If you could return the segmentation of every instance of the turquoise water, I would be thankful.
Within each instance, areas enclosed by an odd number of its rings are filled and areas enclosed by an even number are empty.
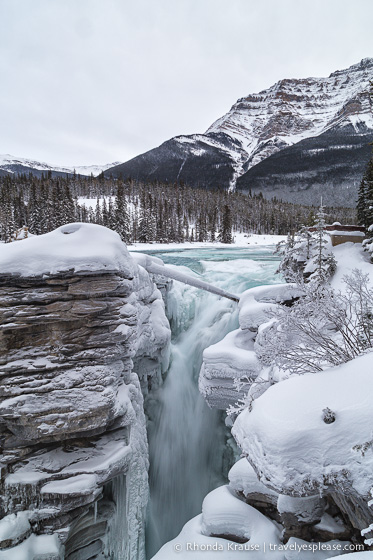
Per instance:
[[[225,483],[227,471],[227,431],[224,425],[224,412],[209,409],[198,390],[198,377],[205,348],[219,341],[229,332],[238,327],[238,310],[235,302],[178,282],[174,282],[167,303],[168,313],[173,332],[170,365],[164,382],[160,389],[148,399],[150,472],[150,503],[147,536],[148,559],[152,557],[164,543],[177,536],[186,522],[201,512],[202,501],[208,492]],[[146,252],[162,259],[165,263],[238,295],[250,287],[282,282],[276,272],[279,259],[273,255],[273,247],[256,248],[161,250]]]
[[[184,266],[190,269],[199,275],[204,276],[204,280],[208,281],[206,271],[203,265],[203,261],[220,262],[224,262],[238,260],[250,260],[259,263],[263,270],[254,272],[248,276],[246,268],[241,275],[239,270],[236,272],[247,286],[246,290],[254,285],[256,281],[262,281],[266,283],[272,283],[274,279],[277,283],[282,281],[278,276],[274,277],[279,261],[279,257],[273,254],[274,246],[266,246],[258,248],[253,247],[247,248],[224,248],[182,249],[150,250],[141,252],[161,258],[165,264],[171,264],[177,266]]]

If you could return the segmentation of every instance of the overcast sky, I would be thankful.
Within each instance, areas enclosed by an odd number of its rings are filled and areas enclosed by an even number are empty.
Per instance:
[[[58,165],[77,165],[123,161],[154,147],[175,135],[203,132],[219,117],[226,113],[239,97],[265,89],[281,78],[326,76],[335,70],[345,68],[367,57],[373,57],[373,0],[0,0],[0,153],[32,158]]]

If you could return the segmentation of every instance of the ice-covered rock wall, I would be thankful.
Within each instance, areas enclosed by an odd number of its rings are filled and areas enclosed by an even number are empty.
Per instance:
[[[139,559],[144,557],[144,517],[148,494],[148,450],[141,388],[159,382],[162,365],[166,358],[170,332],[161,295],[146,271],[135,263],[117,234],[99,226],[87,224],[70,224],[45,235],[2,246],[0,253],[0,411],[1,449],[0,558],[38,559],[42,557],[81,560],[94,558]]]

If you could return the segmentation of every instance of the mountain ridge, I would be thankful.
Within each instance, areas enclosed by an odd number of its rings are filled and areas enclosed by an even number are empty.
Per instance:
[[[373,78],[373,58],[366,58],[346,69],[333,71],[327,78],[285,78],[266,89],[238,99],[224,115],[218,119],[203,133],[175,136],[158,146],[123,163],[116,162],[100,166],[75,166],[76,174],[98,176],[102,171],[108,176],[172,183],[183,182],[194,187],[235,189],[245,192],[262,192],[264,196],[308,204],[317,204],[322,190],[325,203],[354,205],[360,180],[370,153],[370,143],[373,137],[373,102],[369,94],[369,83]],[[53,175],[73,174],[74,167],[53,166],[25,158],[16,158],[9,155],[0,156],[0,175],[31,172],[36,175],[51,171]]]
[[[332,146],[341,141],[345,152],[349,150],[348,146],[355,146],[356,140],[365,146],[361,149],[349,152],[348,159],[352,161],[353,174],[349,173],[342,190],[338,193],[339,172],[333,175],[333,165],[339,165],[332,148],[329,167],[327,171],[329,192],[324,193],[325,202],[332,204],[342,201],[351,206],[355,204],[357,187],[369,154],[368,145],[373,136],[372,102],[369,96],[369,81],[373,79],[373,58],[366,58],[346,69],[333,72],[326,78],[282,79],[269,88],[257,93],[238,99],[228,112],[213,123],[205,133],[173,137],[155,148],[107,171],[118,177],[171,182],[183,181],[191,186],[211,188],[220,187],[245,191],[262,191],[265,197],[275,195],[289,201],[317,204],[325,170],[314,168],[315,183],[310,175],[297,177],[297,186],[291,169],[292,182],[291,189],[287,188],[288,177],[282,168],[275,170],[277,188],[272,188],[272,175],[266,175],[267,185],[263,177],[263,164],[261,168],[261,181],[251,170],[274,155],[307,139],[315,138],[306,149],[318,150],[319,137],[327,134]],[[323,168],[328,167],[326,150],[324,146],[325,157],[322,163]],[[211,145],[211,141],[218,134],[219,144]],[[289,159],[290,169],[294,167],[290,152]],[[278,181],[278,174],[283,178],[281,185]],[[316,166],[320,163],[314,160]]]
[[[78,166],[68,166],[64,167],[60,166],[54,166],[50,164],[27,158],[16,157],[9,154],[0,154],[0,174],[26,173],[31,172],[36,175],[41,175],[41,173],[50,171],[54,174],[63,175],[76,173],[77,174],[88,176],[90,175],[97,176],[102,172],[120,163],[116,162],[102,165]]]

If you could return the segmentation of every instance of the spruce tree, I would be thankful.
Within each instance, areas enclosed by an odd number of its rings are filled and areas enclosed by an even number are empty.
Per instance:
[[[130,242],[130,221],[129,217],[127,201],[124,190],[124,186],[121,180],[118,184],[115,202],[114,211],[114,219],[115,225],[114,229],[120,236],[123,242],[128,243]]]
[[[232,229],[232,220],[230,206],[227,204],[224,205],[221,228],[219,235],[219,240],[223,243],[227,243],[229,244],[233,242]]]
[[[365,205],[364,220],[365,218],[364,225],[366,226],[367,230],[366,234],[369,239],[373,239],[373,232],[370,228],[373,224],[373,155],[368,163],[362,182],[366,183],[365,184],[365,200],[364,198]]]
[[[96,224],[101,225],[102,225],[102,217],[101,206],[99,197],[97,197],[95,212],[95,216],[94,220]]]
[[[315,224],[316,230],[315,234],[314,251],[313,255],[314,259],[313,262],[315,266],[315,270],[311,276],[312,280],[318,285],[324,284],[336,270],[336,262],[333,253],[327,250],[328,240],[326,230],[326,220],[325,222],[326,215],[324,211],[324,207],[321,205],[316,215],[317,217]]]

